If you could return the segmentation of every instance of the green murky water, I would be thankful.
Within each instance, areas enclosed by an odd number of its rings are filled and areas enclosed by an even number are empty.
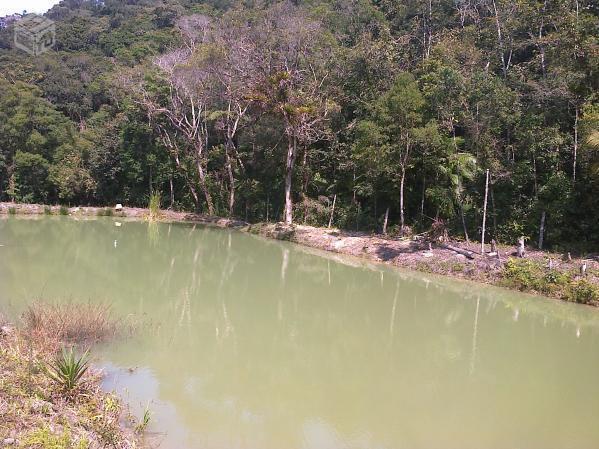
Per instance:
[[[116,342],[99,350],[99,362],[107,368],[106,387],[120,390],[138,416],[148,404],[152,414],[150,436],[164,448],[239,449],[380,449],[384,448],[502,449],[599,448],[599,310],[521,295],[471,284],[363,265],[352,260],[341,261],[290,244],[267,241],[234,231],[208,229],[196,226],[124,222],[118,227],[114,218],[80,221],[60,217],[25,219],[11,217],[0,220],[0,308],[13,317],[33,299],[110,302],[118,315],[132,314],[152,323],[151,329],[129,340]]]

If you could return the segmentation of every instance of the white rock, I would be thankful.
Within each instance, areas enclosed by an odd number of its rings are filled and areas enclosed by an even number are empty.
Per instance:
[[[116,227],[121,227],[122,225],[122,223],[117,221],[117,222],[114,223]]]
[[[117,205],[116,203],[115,210],[117,210],[118,211],[123,209],[123,208],[122,204],[118,203]]]
[[[9,335],[13,333],[14,332],[14,328],[8,325],[7,325],[0,327],[0,335],[4,334],[5,335]]]
[[[345,241],[341,239],[336,241],[333,244],[334,248],[337,249],[343,248],[345,245]]]

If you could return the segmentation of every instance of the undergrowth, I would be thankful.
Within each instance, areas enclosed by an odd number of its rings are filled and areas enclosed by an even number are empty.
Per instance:
[[[539,262],[525,259],[518,259],[510,258],[505,264],[501,274],[501,284],[506,287],[517,289],[521,291],[532,291],[574,302],[587,304],[599,301],[599,288],[587,280],[579,276],[574,272],[566,272],[548,268]]]

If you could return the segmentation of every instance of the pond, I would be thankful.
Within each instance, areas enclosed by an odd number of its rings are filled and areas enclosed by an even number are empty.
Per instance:
[[[599,310],[468,283],[408,272],[329,255],[284,242],[270,241],[240,232],[182,224],[133,222],[107,218],[79,221],[66,217],[20,218],[11,216],[0,221],[0,310],[15,317],[33,300],[110,303],[116,316],[132,316],[146,324],[133,338],[115,341],[96,350],[97,362],[106,369],[105,387],[120,392],[138,417],[147,406],[152,415],[148,433],[164,449],[238,449],[527,448],[593,448],[599,443]]]

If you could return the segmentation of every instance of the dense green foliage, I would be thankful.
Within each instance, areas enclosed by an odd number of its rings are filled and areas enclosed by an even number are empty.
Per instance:
[[[217,0],[64,0],[47,14],[57,23],[57,44],[53,50],[35,58],[11,48],[11,28],[0,31],[0,199],[27,202],[147,206],[152,192],[161,191],[163,206],[237,216],[251,221],[288,219],[326,226],[335,197],[334,225],[345,228],[380,231],[387,209],[390,229],[428,229],[433,222],[444,222],[452,234],[479,238],[486,169],[491,173],[487,226],[489,238],[512,243],[522,234],[536,243],[544,213],[547,246],[590,249],[599,242],[599,105],[597,97],[597,22],[599,7],[591,0],[380,0],[325,0],[271,4]]]
[[[515,259],[510,258],[506,263],[501,274],[502,279],[499,283],[505,286],[523,291],[532,291],[574,302],[587,304],[599,300],[599,288],[594,284],[585,279],[581,279],[576,271],[568,272],[553,270],[548,270],[547,267],[533,260]]]

